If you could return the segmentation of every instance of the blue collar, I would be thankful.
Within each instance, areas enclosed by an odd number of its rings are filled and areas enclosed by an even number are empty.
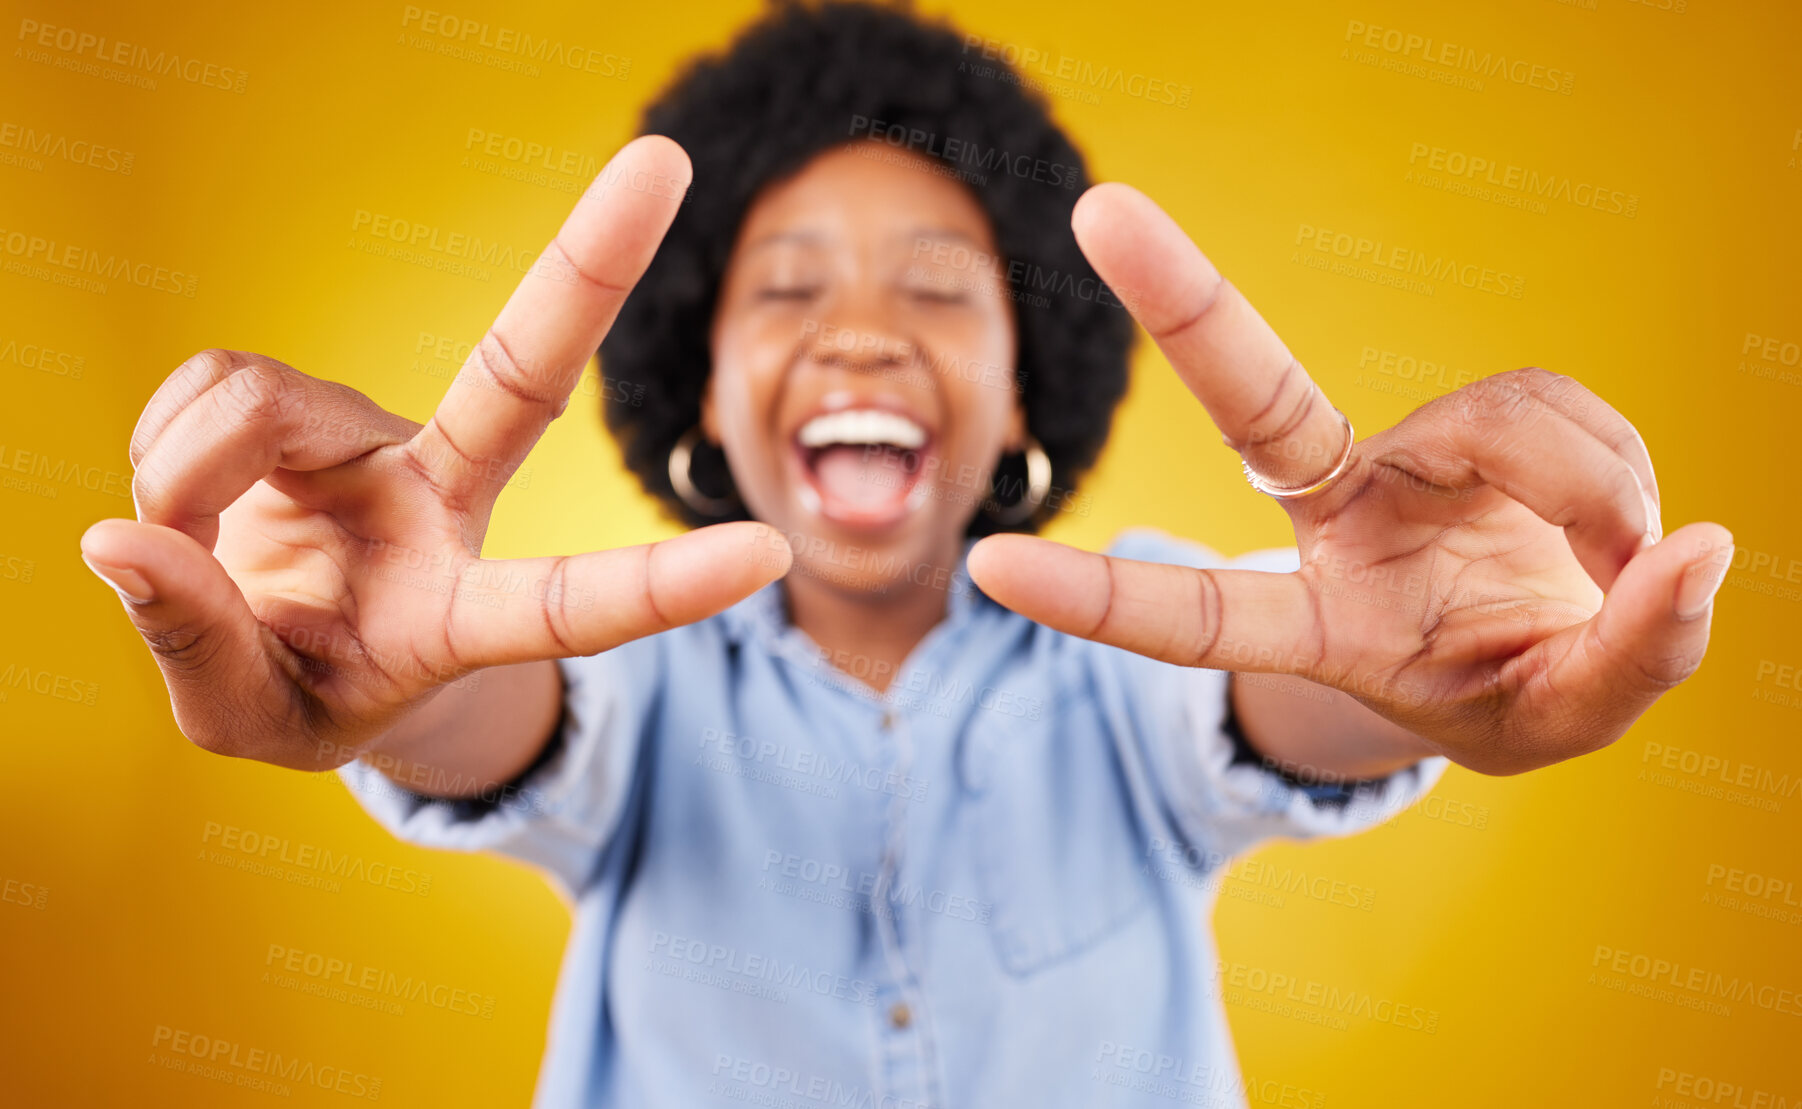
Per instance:
[[[728,639],[743,644],[754,643],[812,669],[824,665],[821,648],[787,618],[786,581],[779,579],[717,614]],[[968,552],[977,540],[966,538],[956,568],[948,571],[938,567],[916,566],[908,571],[921,584],[942,587],[947,591],[947,613],[916,646],[902,670],[917,666],[949,639],[955,639],[979,613],[989,608],[1005,611],[977,588],[967,573]]]

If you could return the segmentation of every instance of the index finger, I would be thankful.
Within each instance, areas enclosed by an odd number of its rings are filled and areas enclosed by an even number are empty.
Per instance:
[[[429,421],[409,445],[415,457],[450,500],[482,516],[552,419],[560,414],[576,381],[614,320],[628,292],[643,273],[676,214],[691,177],[690,161],[679,145],[663,136],[643,136],[624,146],[598,175],[472,352]]]
[[[1269,325],[1157,204],[1129,185],[1108,182],[1091,188],[1077,203],[1071,221],[1079,245],[1100,276],[1119,293],[1222,432],[1225,440],[1258,474],[1279,487],[1302,487],[1329,473],[1346,448],[1344,426],[1327,399]]]

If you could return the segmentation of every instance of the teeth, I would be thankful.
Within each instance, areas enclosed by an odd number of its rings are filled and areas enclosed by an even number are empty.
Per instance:
[[[800,430],[798,438],[801,447],[818,448],[833,445],[880,445],[909,450],[923,447],[927,440],[926,430],[911,419],[889,411],[874,409],[850,409],[819,416],[808,421]]]

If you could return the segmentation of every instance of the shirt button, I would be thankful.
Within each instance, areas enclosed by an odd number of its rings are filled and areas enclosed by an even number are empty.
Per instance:
[[[889,1011],[889,1019],[892,1026],[897,1029],[906,1029],[911,1022],[911,1011],[905,1002],[896,1002]]]
[[[881,718],[880,727],[886,731],[891,729],[895,726],[897,719],[895,712],[891,709],[885,709]]]

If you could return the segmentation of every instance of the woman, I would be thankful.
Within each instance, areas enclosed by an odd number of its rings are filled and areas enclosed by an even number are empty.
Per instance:
[[[1476,382],[1362,442],[1255,312],[1150,200],[1123,185],[1087,186],[1081,159],[1034,99],[967,59],[957,33],[886,9],[783,7],[675,83],[580,202],[423,427],[263,356],[210,350],[177,370],[151,400],[132,438],[138,520],[98,523],[81,545],[157,655],[183,732],[207,750],[306,769],[338,766],[361,801],[399,836],[438,847],[500,850],[549,870],[577,903],[539,1098],[544,1105],[691,1105],[733,1100],[890,1106],[1242,1103],[1205,924],[1219,868],[1263,837],[1343,833],[1380,821],[1421,794],[1447,762],[1511,774],[1603,747],[1700,662],[1731,538],[1713,523],[1662,535],[1651,462],[1631,425],[1573,380],[1531,369]],[[1125,381],[1126,303],[1244,459],[1248,479],[1290,511],[1298,546],[1226,565],[1206,549],[1145,532],[1126,536],[1107,558],[1029,538],[1097,454]],[[567,396],[597,344],[612,384],[608,418],[646,489],[698,529],[645,547],[497,564],[478,558],[493,500]]]

